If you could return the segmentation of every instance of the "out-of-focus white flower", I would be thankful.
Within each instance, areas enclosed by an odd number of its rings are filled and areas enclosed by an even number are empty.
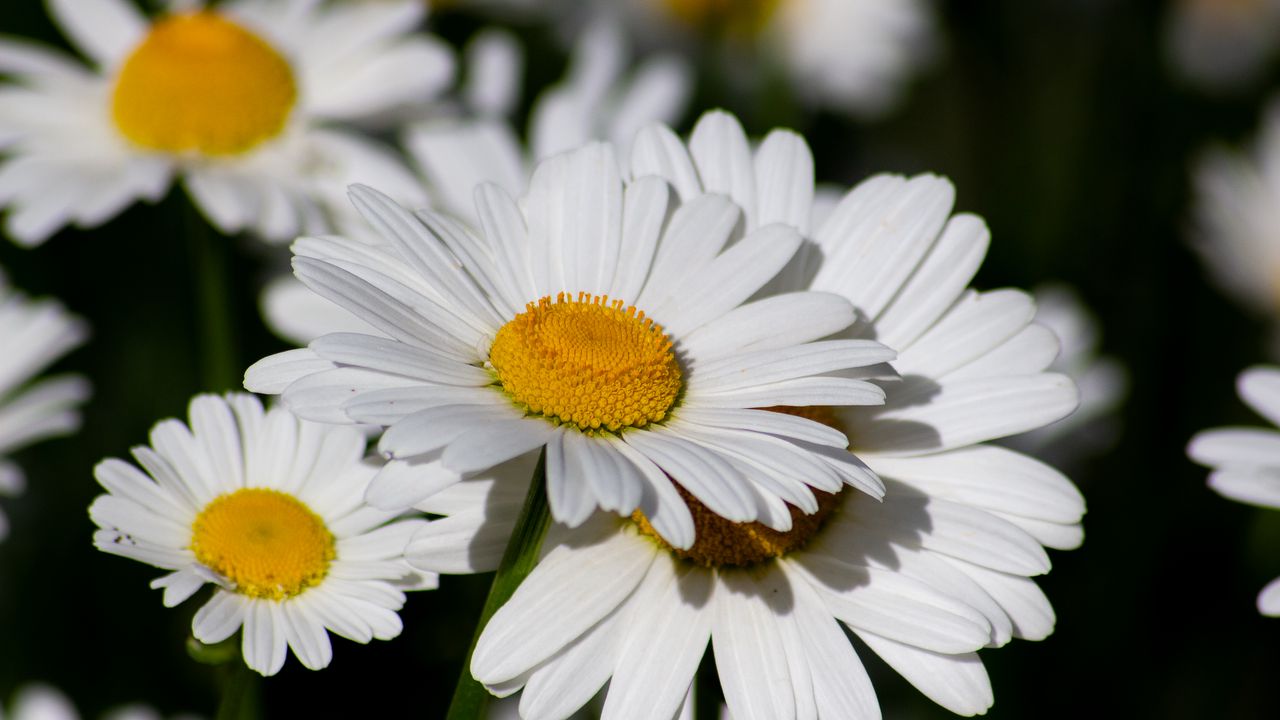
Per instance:
[[[88,325],[67,312],[61,304],[51,299],[32,300],[9,287],[4,277],[0,275],[0,368],[0,495],[17,495],[25,487],[25,475],[17,464],[8,459],[8,455],[36,441],[73,432],[79,428],[81,418],[77,408],[91,394],[88,382],[80,376],[65,376],[46,379],[29,384],[33,377],[71,350],[84,342],[88,336]],[[8,522],[4,515],[0,513],[0,539],[8,533]]]
[[[776,58],[785,69],[793,88],[804,101],[864,116],[880,115],[893,107],[903,93],[910,77],[935,55],[937,30],[933,7],[928,0],[629,0],[631,14],[639,18],[638,26],[658,41],[682,30],[718,37],[735,49]]]
[[[1280,235],[1275,231],[1280,225],[1280,100],[1273,100],[1264,114],[1258,136],[1248,153],[1220,147],[1209,148],[1192,169],[1195,194],[1192,243],[1219,288],[1247,307],[1274,320],[1280,320]]]
[[[1060,351],[1049,369],[1071,377],[1079,390],[1080,405],[1074,413],[1054,423],[1007,439],[1004,444],[1022,451],[1044,456],[1060,462],[1109,448],[1116,440],[1120,431],[1119,420],[1113,414],[1124,400],[1128,390],[1128,374],[1117,358],[1098,356],[1100,336],[1097,322],[1072,288],[1061,284],[1047,284],[1035,288],[1036,322],[1049,328],[1059,339]]]
[[[11,704],[7,713],[0,707],[0,720],[79,720],[80,716],[75,707],[67,697],[57,689],[49,685],[41,683],[29,683],[19,689]],[[110,710],[102,716],[102,720],[162,720],[162,715],[153,708],[142,704],[132,704]],[[172,716],[171,720],[198,720],[196,716],[183,714]]]
[[[596,139],[612,141],[618,148],[627,148],[636,131],[651,122],[672,123],[683,113],[690,87],[690,68],[676,56],[662,55],[648,59],[631,69],[623,35],[617,25],[602,20],[588,27],[573,52],[566,77],[536,98],[531,112],[528,147],[523,145],[505,115],[514,104],[519,72],[519,52],[511,38],[500,31],[484,31],[468,45],[467,118],[437,118],[419,123],[408,130],[404,142],[428,184],[434,205],[479,229],[473,196],[477,186],[485,182],[496,183],[513,196],[523,194],[535,162]],[[373,328],[328,300],[306,289],[293,276],[281,276],[265,287],[260,303],[264,319],[275,333],[302,346],[327,332],[377,332]],[[343,236],[376,244],[384,241],[360,222],[350,222],[341,227]]]
[[[413,32],[423,16],[424,3],[411,0],[362,4],[261,0],[237,0],[206,8],[190,2],[175,12],[147,19],[130,0],[46,0],[55,21],[92,64],[89,68],[61,54],[17,39],[0,40],[0,71],[12,80],[0,88],[0,149],[7,156],[0,168],[0,206],[9,208],[7,230],[16,242],[37,245],[68,223],[89,228],[105,222],[137,199],[159,199],[178,175],[207,218],[224,233],[250,230],[269,240],[290,240],[300,232],[323,232],[330,223],[324,212],[352,181],[375,181],[404,201],[421,202],[421,190],[396,155],[343,125],[374,121],[431,101],[453,79],[453,55],[441,41]]]
[[[1206,430],[1196,435],[1189,443],[1187,451],[1192,460],[1213,469],[1208,480],[1209,486],[1224,497],[1265,508],[1280,509],[1280,433],[1274,429],[1231,427]],[[1240,399],[1275,426],[1280,424],[1280,368],[1258,366],[1242,372],[1236,381]],[[1265,586],[1256,599],[1259,613],[1280,618],[1280,577]]]
[[[1166,53],[1175,70],[1186,79],[1200,88],[1212,91],[1226,91],[1239,88],[1259,80],[1280,48],[1280,0],[1178,0],[1169,4],[1165,33]]]
[[[354,428],[303,422],[281,407],[265,411],[257,398],[245,394],[199,395],[190,402],[190,426],[172,418],[155,425],[149,445],[134,448],[134,457],[143,470],[116,458],[104,460],[94,470],[98,481],[108,492],[95,499],[88,512],[99,528],[93,539],[98,549],[172,571],[150,583],[164,592],[163,603],[170,608],[186,600],[207,583],[217,586],[212,596],[194,615],[192,630],[197,641],[213,644],[227,639],[242,628],[242,655],[247,666],[264,675],[276,674],[284,664],[288,648],[310,670],[325,668],[333,658],[329,632],[363,643],[394,638],[403,629],[397,612],[405,602],[404,591],[435,588],[437,576],[413,571],[401,557],[407,541],[426,520],[397,518],[400,513],[379,511],[363,503],[364,493],[380,463],[365,461],[365,437]],[[458,537],[464,548],[471,539]]]

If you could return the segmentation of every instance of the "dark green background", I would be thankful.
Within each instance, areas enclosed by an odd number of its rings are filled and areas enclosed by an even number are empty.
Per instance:
[[[850,184],[875,171],[938,172],[954,179],[958,208],[984,215],[995,235],[978,287],[1029,286],[1051,279],[1073,283],[1102,320],[1105,349],[1128,365],[1132,386],[1119,445],[1101,458],[1079,458],[1067,469],[1087,496],[1086,542],[1079,551],[1053,554],[1055,570],[1041,582],[1059,613],[1053,637],[983,652],[995,690],[994,718],[1061,717],[1280,718],[1280,620],[1257,616],[1253,597],[1280,569],[1280,516],[1223,500],[1205,488],[1206,471],[1185,460],[1184,444],[1196,430],[1233,423],[1260,424],[1234,396],[1233,377],[1246,366],[1266,360],[1267,323],[1244,313],[1209,285],[1187,246],[1189,159],[1213,137],[1237,143],[1253,132],[1266,87],[1218,99],[1200,95],[1168,78],[1160,42],[1163,5],[1082,0],[950,2],[944,6],[945,48],[897,113],[873,125],[806,113],[787,101],[786,83],[765,80],[754,97],[735,97],[716,82],[716,63],[703,58],[696,109],[721,105],[738,113],[753,135],[784,123],[804,132],[816,149],[820,179]],[[212,716],[218,696],[214,673],[188,659],[183,648],[191,616],[205,595],[168,610],[146,583],[162,571],[93,550],[86,508],[98,491],[90,470],[101,457],[126,454],[159,418],[183,414],[190,394],[205,389],[184,197],[176,192],[157,206],[138,206],[94,231],[67,230],[34,251],[0,243],[0,263],[18,287],[59,298],[93,324],[93,341],[58,365],[91,377],[96,389],[81,434],[36,446],[16,456],[31,478],[25,496],[0,502],[13,521],[11,537],[0,546],[0,697],[29,680],[46,680],[66,690],[89,718],[118,703],[143,699],[169,713],[189,710]],[[335,638],[335,661],[324,673],[305,672],[294,659],[263,687],[268,717],[333,716],[346,707],[374,708],[365,714],[442,716],[489,578],[444,578],[442,591],[411,594],[400,639],[361,646]],[[241,366],[286,346],[261,327],[255,297],[273,257],[251,238],[233,238],[224,245],[233,271],[236,351]],[[865,651],[887,718],[948,717]],[[10,0],[0,7],[0,31],[63,44],[37,0]],[[559,76],[564,59],[545,27],[517,25],[532,49],[527,84],[534,90]],[[433,27],[458,43],[479,26],[474,18],[444,14]]]

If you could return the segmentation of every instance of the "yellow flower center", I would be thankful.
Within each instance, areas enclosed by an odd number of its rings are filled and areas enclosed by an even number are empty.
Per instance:
[[[547,296],[532,304],[499,330],[490,351],[490,362],[504,391],[528,412],[587,431],[605,429],[612,432],[663,420],[682,389],[682,373],[669,338],[649,317],[620,301],[582,293],[573,301],[561,292],[554,302]]]
[[[198,561],[234,583],[236,592],[253,597],[281,600],[298,595],[323,581],[336,554],[334,537],[321,518],[293,496],[270,489],[242,489],[215,498],[199,514],[193,524],[193,534],[190,546]]]
[[[122,135],[141,148],[172,153],[194,152],[211,156],[239,154],[281,133],[297,96],[294,75],[287,61],[259,36],[210,10],[173,15],[155,22],[147,36],[131,53],[119,71],[112,98],[112,117]]]
[[[765,28],[783,0],[659,0],[659,4],[671,17],[688,26],[704,32],[736,36],[755,36]]]
[[[786,532],[780,532],[757,522],[738,523],[727,520],[711,511],[677,483],[677,490],[692,514],[696,533],[694,545],[687,550],[674,549],[661,537],[641,512],[636,510],[630,517],[641,533],[652,538],[661,546],[677,557],[704,567],[751,567],[800,549],[819,533],[828,518],[839,507],[842,491],[832,494],[817,490],[813,491],[818,503],[817,512],[806,514],[796,507],[788,505],[792,520],[792,528]],[[840,429],[840,425],[828,407],[775,407],[768,410],[800,416]]]

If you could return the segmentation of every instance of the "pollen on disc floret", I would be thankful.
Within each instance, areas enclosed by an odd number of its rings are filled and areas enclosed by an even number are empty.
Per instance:
[[[323,581],[336,554],[334,537],[320,517],[292,495],[269,489],[249,488],[222,495],[212,501],[199,513],[192,526],[191,549],[199,562],[234,583],[234,591],[251,597],[281,600],[298,595]]]
[[[131,142],[145,149],[173,153],[193,152],[212,156],[237,154],[248,150],[281,133],[298,96],[293,72],[287,60],[259,36],[217,13],[203,10],[172,15],[156,21],[147,35],[133,50],[118,72],[111,100],[112,117],[118,130]]]
[[[527,305],[525,310],[498,330],[488,357],[503,390],[528,412],[587,431],[638,428],[664,419],[682,390],[682,373],[672,343],[659,324],[622,301],[580,292],[574,300],[562,292],[553,300],[548,296]]]

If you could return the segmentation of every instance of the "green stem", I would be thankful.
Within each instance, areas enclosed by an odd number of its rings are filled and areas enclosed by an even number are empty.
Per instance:
[[[220,392],[239,389],[242,383],[232,327],[229,287],[230,279],[228,272],[228,240],[214,231],[189,201],[185,229],[189,245],[191,273],[196,295],[201,377],[201,385],[204,390]]]
[[[258,676],[239,657],[227,664],[222,696],[218,708],[215,720],[256,720],[259,715],[257,708],[258,702]]]
[[[475,720],[483,717],[490,695],[483,685],[473,679],[470,670],[471,659],[479,638],[491,617],[512,595],[537,562],[542,542],[550,522],[545,487],[545,449],[538,461],[525,502],[494,579],[474,633],[447,715],[447,720]]]

